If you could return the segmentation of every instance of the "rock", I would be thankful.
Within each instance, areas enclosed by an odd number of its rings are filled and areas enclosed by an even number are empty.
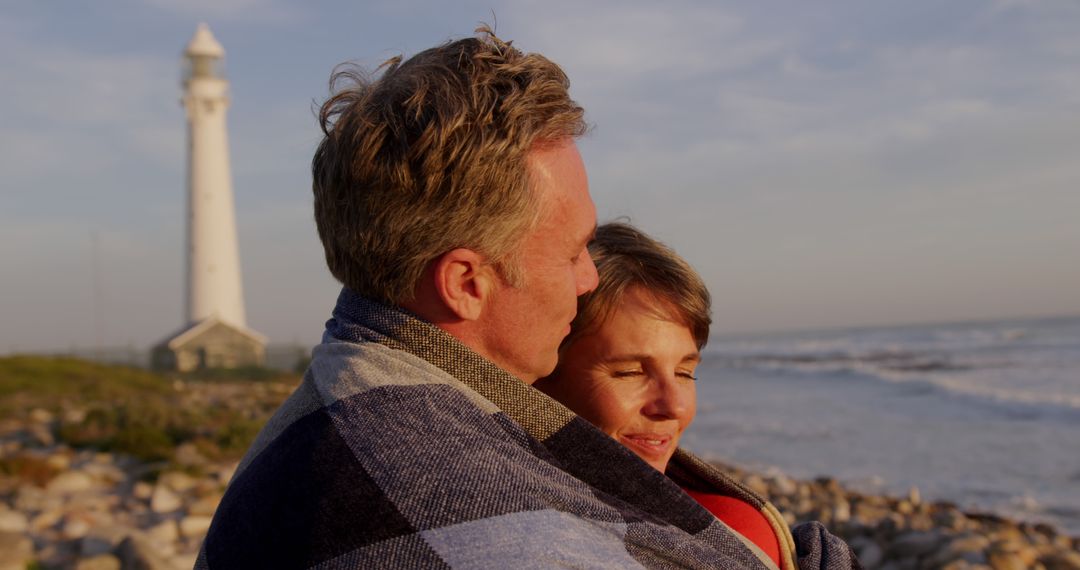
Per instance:
[[[141,500],[149,501],[155,488],[149,483],[142,481],[137,481],[132,488],[132,496]]]
[[[116,554],[120,561],[122,568],[134,570],[175,570],[166,557],[162,556],[157,548],[145,537],[134,533],[119,544],[116,550]]]
[[[1020,540],[1010,538],[996,541],[990,547],[987,559],[990,566],[993,570],[1024,570],[1032,568],[1038,556],[1035,551]]]
[[[22,533],[0,532],[0,552],[4,553],[0,560],[0,570],[24,570],[34,559],[34,545],[30,538]]]
[[[14,509],[24,512],[37,511],[43,510],[48,502],[46,493],[41,489],[28,485],[22,485],[17,490],[12,505]]]
[[[879,566],[884,559],[884,551],[875,541],[867,539],[858,543],[853,542],[851,545],[856,551],[858,559],[862,563],[864,567],[871,568],[875,568]]]
[[[747,477],[744,482],[750,489],[761,495],[766,496],[769,490],[766,481],[760,476],[755,474]]]
[[[1030,567],[1026,565],[1022,558],[1015,553],[1003,552],[992,552],[988,558],[989,566],[994,570],[1028,570]]]
[[[850,504],[845,499],[841,498],[836,500],[832,510],[831,517],[833,523],[844,523],[849,521],[851,517],[851,513]]]
[[[204,466],[208,464],[208,459],[200,453],[195,445],[191,443],[185,443],[178,446],[174,452],[174,462],[178,465],[184,466],[199,467]]]
[[[158,486],[164,486],[171,490],[179,493],[183,493],[192,489],[198,483],[195,479],[185,473],[177,471],[172,471],[161,474],[158,480]]]
[[[180,532],[185,538],[200,537],[205,535],[209,528],[212,520],[210,516],[188,516],[181,519],[179,524]]]
[[[222,485],[217,482],[216,478],[210,477],[206,477],[197,479],[197,483],[192,492],[198,497],[201,497],[214,494],[221,494],[222,489]]]
[[[109,511],[119,504],[119,497],[113,493],[102,490],[106,492],[97,493],[89,492],[77,493],[71,496],[63,503],[65,508],[69,511],[77,510],[79,511],[101,513]]]
[[[837,479],[830,477],[821,477],[816,480],[823,485],[825,491],[832,497],[846,496],[846,491]]]
[[[964,560],[957,560],[941,566],[939,570],[990,570],[990,567],[980,563],[971,563]]]
[[[87,474],[81,471],[68,471],[58,475],[48,482],[45,489],[50,493],[63,495],[88,490],[94,488],[94,483],[91,477]]]
[[[113,464],[115,460],[114,454],[107,452],[94,452],[91,457],[90,461],[96,464],[100,464],[105,465]]]
[[[900,558],[925,556],[938,548],[941,541],[941,536],[935,532],[927,532],[913,531],[897,536],[888,550],[890,557]]]
[[[30,530],[36,533],[40,533],[46,530],[57,526],[63,518],[63,509],[57,508],[43,511],[33,517],[30,521]]]
[[[195,553],[179,554],[170,558],[169,561],[175,568],[189,569],[194,567],[196,563],[198,554],[196,551]]]
[[[229,483],[233,477],[239,465],[239,462],[234,462],[223,467],[217,471],[217,478],[221,485],[225,485]]]
[[[55,417],[51,412],[41,408],[35,408],[29,412],[29,416],[30,420],[37,423],[49,423],[53,421]]]
[[[85,409],[77,408],[68,408],[63,411],[62,418],[63,422],[69,424],[80,424],[85,420],[87,413]]]
[[[867,501],[861,501],[853,504],[854,519],[863,524],[869,526],[876,526],[878,522],[890,514],[888,508],[880,505],[877,505]]]
[[[917,570],[917,564],[915,558],[908,558],[901,560],[890,560],[880,567],[880,570]]]
[[[214,513],[222,498],[222,493],[215,493],[215,494],[202,497],[195,501],[188,507],[188,515],[195,515],[212,516]]]
[[[908,517],[907,526],[909,529],[919,531],[928,531],[932,530],[936,527],[929,515],[917,513]]]
[[[1047,570],[1080,570],[1080,552],[1074,551],[1063,551],[1047,555],[1039,560],[1045,566]]]
[[[1068,550],[1072,549],[1072,545],[1073,541],[1070,537],[1064,534],[1059,534],[1051,540],[1051,544],[1057,549],[1062,550]],[[1080,548],[1076,548],[1077,551],[1080,552]]]
[[[906,528],[907,522],[906,518],[897,513],[889,513],[878,522],[878,529],[888,534],[900,533]]]
[[[51,429],[46,424],[32,424],[26,428],[27,433],[30,437],[31,442],[41,447],[50,447],[55,445],[56,441]]]
[[[5,510],[0,510],[0,532],[19,533],[25,532],[29,526],[29,522],[27,516],[21,512],[3,509]]]
[[[794,495],[797,491],[797,485],[790,478],[783,474],[778,473],[773,476],[771,481],[776,493],[780,495]]]
[[[89,557],[109,553],[133,531],[131,529],[116,525],[94,525],[86,535],[79,541],[79,552],[82,557]]]
[[[180,496],[175,493],[164,485],[159,484],[155,487],[151,497],[150,504],[151,510],[156,513],[166,513],[175,511],[183,506],[183,502]]]
[[[36,558],[39,565],[45,568],[71,568],[77,558],[77,553],[72,542],[57,540],[52,540],[38,547],[36,553]]]
[[[964,534],[953,537],[941,548],[935,553],[924,561],[926,567],[934,567],[943,566],[956,561],[972,564],[983,564],[987,562],[985,552],[991,542],[986,536],[975,534]]]
[[[932,521],[938,526],[953,530],[964,530],[968,525],[968,520],[965,515],[954,508],[946,508],[936,511],[931,517]]]
[[[126,479],[126,474],[118,467],[110,463],[98,462],[94,462],[83,466],[82,470],[97,481],[110,485],[118,483]]]
[[[121,563],[119,559],[111,554],[100,554],[88,558],[84,558],[78,561],[75,566],[75,570],[121,570]]]
[[[6,457],[13,456],[23,449],[21,442],[17,440],[10,440],[6,441],[0,440],[0,457]]]
[[[179,531],[177,523],[174,519],[168,519],[146,529],[146,534],[153,540],[162,544],[170,544],[176,542],[179,538]]]
[[[64,539],[71,540],[79,539],[83,537],[90,531],[91,527],[90,523],[84,517],[68,517],[63,523],[61,527],[61,535]]]
[[[45,463],[51,468],[59,472],[67,471],[71,466],[70,456],[66,453],[59,452],[61,453],[52,453],[46,458]]]

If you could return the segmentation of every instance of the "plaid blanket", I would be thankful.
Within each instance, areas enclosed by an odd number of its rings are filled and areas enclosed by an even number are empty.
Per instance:
[[[195,568],[543,568],[557,566],[589,568],[776,568],[756,547],[730,530],[681,490],[680,485],[739,497],[762,509],[782,538],[783,565],[833,569],[859,567],[847,546],[817,526],[791,535],[771,505],[709,466],[680,449],[666,477],[565,407],[495,366],[439,329],[401,311],[374,304],[345,289],[300,387],[269,421],[245,456],[219,505]]]

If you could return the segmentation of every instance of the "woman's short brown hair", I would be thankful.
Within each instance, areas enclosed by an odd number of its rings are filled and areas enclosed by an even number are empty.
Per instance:
[[[331,81],[332,96],[320,108],[320,124],[325,135],[312,161],[315,220],[331,273],[346,286],[371,299],[395,306],[410,300],[427,264],[454,248],[469,248],[488,257],[512,284],[519,283],[514,256],[521,238],[541,215],[529,179],[526,156],[530,150],[584,134],[583,110],[568,95],[568,78],[558,66],[539,54],[524,54],[482,26],[477,37],[452,42],[422,52],[403,62],[399,56],[383,64],[377,79],[353,67],[336,69]]]
[[[711,297],[705,284],[698,273],[681,257],[670,248],[627,223],[611,222],[598,226],[594,240],[588,246],[599,275],[599,283],[596,289],[579,298],[577,315],[572,324],[571,332],[563,342],[564,346],[570,344],[579,336],[603,324],[611,315],[624,295],[632,287],[640,288],[660,301],[668,303],[675,312],[675,316],[689,328],[700,350],[707,343],[711,321]]]

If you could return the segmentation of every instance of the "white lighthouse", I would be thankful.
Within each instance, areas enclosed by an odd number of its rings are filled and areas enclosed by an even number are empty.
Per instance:
[[[184,53],[183,104],[187,115],[188,139],[187,189],[188,195],[186,314],[190,324],[215,316],[227,323],[241,327],[246,326],[240,274],[238,247],[225,115],[229,104],[228,83],[223,74],[224,49],[211,33],[206,24],[200,24]]]
[[[187,161],[187,209],[185,310],[187,322],[184,328],[154,349],[154,362],[156,367],[186,370],[211,367],[229,367],[262,363],[265,339],[247,328],[242,290],[234,204],[227,138],[226,113],[229,103],[228,83],[223,74],[224,48],[214,37],[206,24],[199,24],[183,55],[182,103],[187,117],[188,150]]]

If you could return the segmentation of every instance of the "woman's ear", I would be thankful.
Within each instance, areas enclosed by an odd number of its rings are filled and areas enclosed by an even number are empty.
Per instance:
[[[493,266],[486,262],[485,256],[467,248],[458,248],[445,253],[434,262],[433,274],[436,293],[447,309],[462,320],[474,321],[480,318],[483,308],[492,289],[496,275]]]

